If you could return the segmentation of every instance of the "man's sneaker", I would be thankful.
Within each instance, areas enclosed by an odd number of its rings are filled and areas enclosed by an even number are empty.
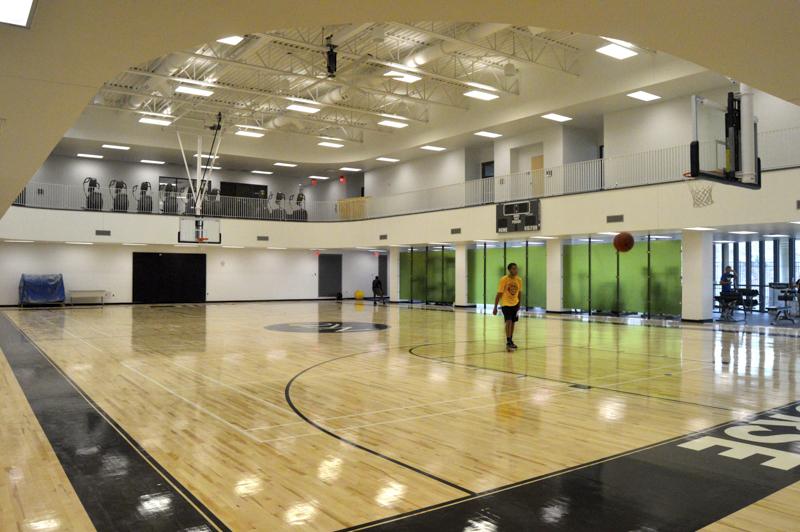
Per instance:
[[[508,342],[508,347],[513,348],[511,349],[516,349],[519,347],[512,341],[510,342]]]

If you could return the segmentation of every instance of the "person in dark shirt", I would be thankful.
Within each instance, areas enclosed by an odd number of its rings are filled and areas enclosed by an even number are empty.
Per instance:
[[[384,297],[384,292],[382,282],[379,276],[376,276],[372,282],[373,300],[374,305],[377,306],[379,298],[385,306],[386,304]]]
[[[735,273],[731,266],[726,266],[725,270],[720,279],[721,291],[722,294],[728,294],[733,293],[734,289],[735,279]]]

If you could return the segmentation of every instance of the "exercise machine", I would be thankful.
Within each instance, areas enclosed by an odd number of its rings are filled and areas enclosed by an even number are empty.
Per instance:
[[[293,211],[293,219],[297,221],[308,221],[308,214],[305,205],[305,197],[304,193],[300,192],[296,196],[295,205],[296,207]]]
[[[286,211],[284,206],[284,202],[286,198],[285,194],[282,192],[278,192],[275,197],[276,197],[276,209],[272,213],[271,219],[284,220],[286,217]]]
[[[86,199],[86,210],[102,210],[103,204],[103,199],[97,179],[88,177],[83,182],[83,186]]]
[[[111,198],[112,198],[112,210],[116,212],[127,212],[128,210],[129,200],[127,190],[127,185],[124,181],[115,179],[110,181],[108,186]]]
[[[148,193],[152,185],[146,181],[138,185],[135,185],[132,190],[132,194],[137,202],[137,212],[142,213],[148,213],[152,212],[153,202],[152,196]]]
[[[163,212],[166,214],[178,214],[178,200],[177,195],[176,186],[172,184],[166,184],[163,193],[164,198],[163,203]]]

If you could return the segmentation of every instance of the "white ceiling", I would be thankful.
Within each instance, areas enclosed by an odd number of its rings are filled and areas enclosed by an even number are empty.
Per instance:
[[[194,146],[196,135],[213,122],[216,112],[223,113],[224,134],[221,153],[244,169],[277,161],[299,162],[308,170],[336,170],[343,165],[369,169],[386,164],[374,160],[381,155],[405,160],[430,155],[418,147],[429,143],[453,149],[487,141],[472,134],[482,128],[509,136],[551,124],[539,115],[555,111],[576,118],[569,125],[600,130],[602,113],[646,104],[624,96],[642,88],[668,98],[706,90],[726,83],[726,79],[690,63],[661,53],[636,47],[637,56],[621,61],[596,53],[595,49],[609,43],[601,38],[573,33],[495,24],[447,23],[382,23],[278,31],[249,35],[236,46],[212,42],[136,65],[105,83],[54,152],[66,155],[97,148],[98,143],[113,142],[135,146],[135,152],[108,154],[110,158],[156,158],[179,163],[176,129]],[[422,57],[426,60],[412,70],[421,80],[408,84],[384,76],[389,69],[409,73],[388,65]],[[324,40],[329,34],[338,45],[338,71],[335,78],[325,78]],[[500,98],[486,103],[463,96],[471,81],[495,87]],[[179,117],[170,128],[139,124],[143,111]],[[175,93],[186,79],[204,82],[213,95],[206,97]],[[300,98],[321,103],[319,113],[309,115],[285,109],[294,102],[288,98]],[[382,113],[409,117],[407,128],[393,129],[378,125]],[[239,123],[265,128],[263,139],[247,138],[233,135]],[[345,139],[341,149],[320,147],[321,135]],[[510,63],[514,68],[514,76],[504,69]],[[206,150],[211,134],[206,130]]]

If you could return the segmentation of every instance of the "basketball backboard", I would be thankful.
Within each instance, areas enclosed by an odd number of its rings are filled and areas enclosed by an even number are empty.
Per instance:
[[[180,217],[179,222],[178,243],[185,243],[221,244],[221,223],[220,219],[199,217]]]

